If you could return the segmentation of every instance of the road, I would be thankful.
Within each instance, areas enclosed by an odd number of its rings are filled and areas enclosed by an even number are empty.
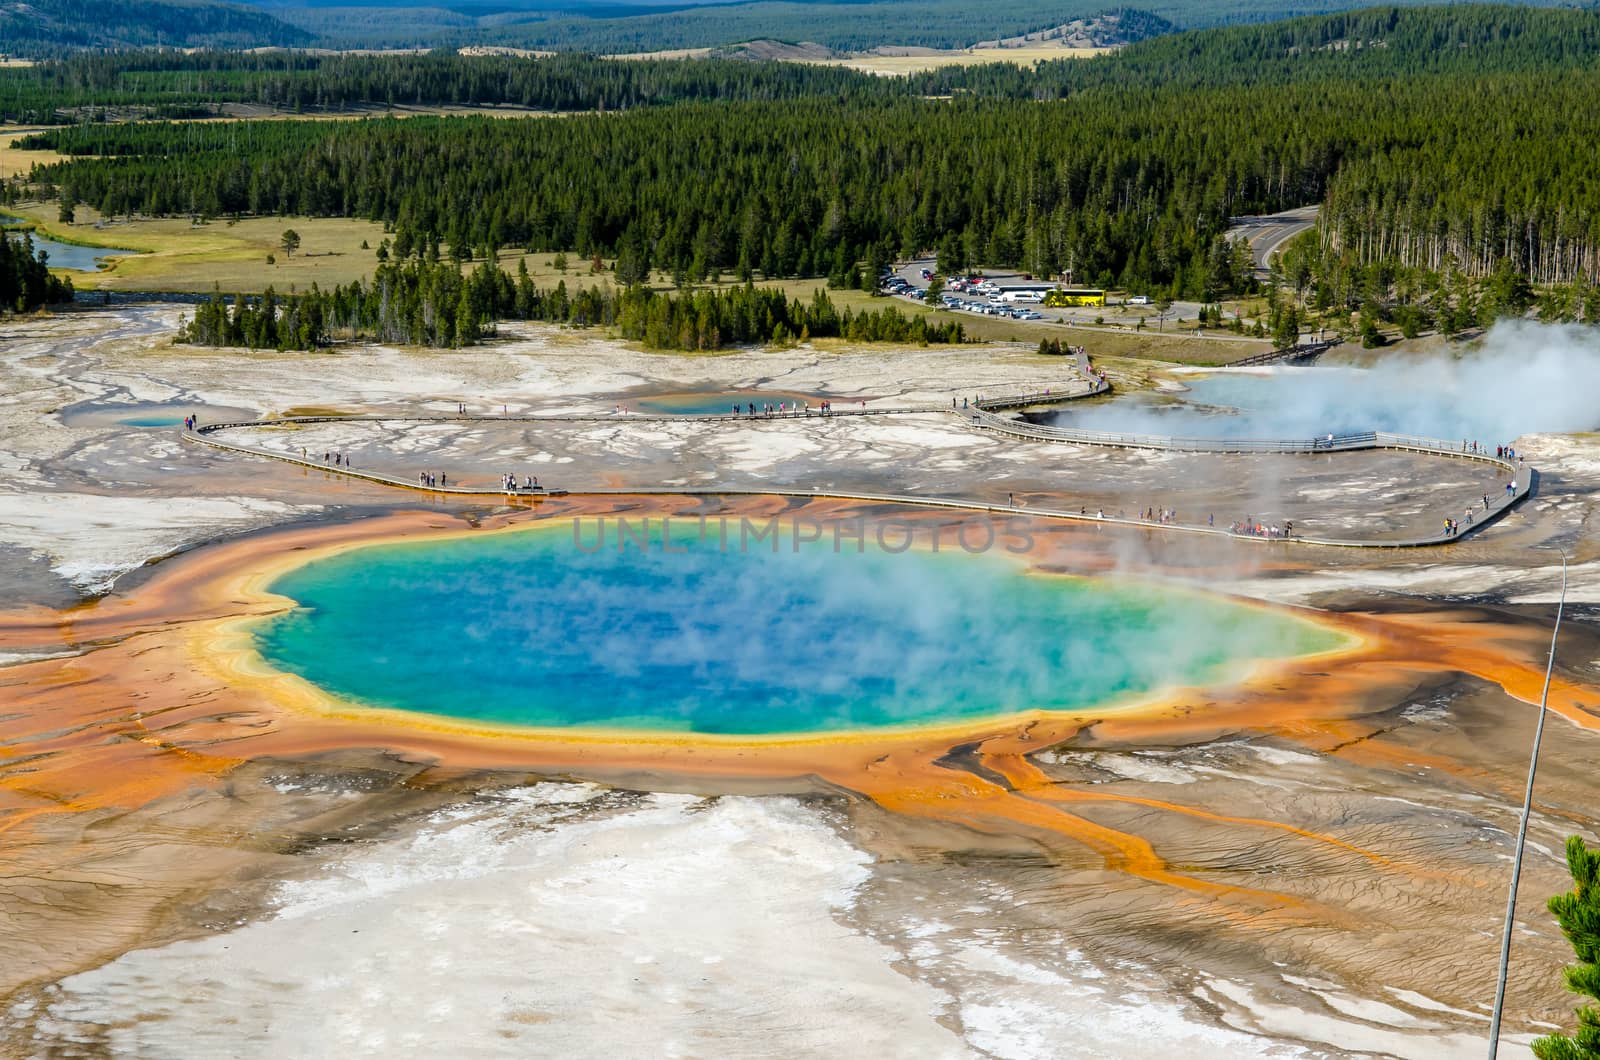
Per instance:
[[[1245,238],[1251,246],[1258,278],[1268,275],[1270,256],[1279,250],[1287,241],[1314,226],[1321,206],[1313,205],[1271,215],[1236,217],[1226,235],[1230,239]]]

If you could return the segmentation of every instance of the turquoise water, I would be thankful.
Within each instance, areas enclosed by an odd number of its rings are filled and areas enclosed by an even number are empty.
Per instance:
[[[33,244],[36,250],[43,249],[49,254],[47,263],[49,267],[93,272],[101,267],[99,259],[132,255],[139,252],[103,247],[86,247],[67,244],[46,238],[35,231],[31,233]],[[25,223],[24,219],[0,215],[0,223],[12,224]],[[10,238],[18,238],[14,232]]]
[[[77,404],[61,410],[59,414],[62,421],[70,426],[100,427],[107,426],[125,426],[143,428],[167,428],[180,426],[188,415],[204,412],[207,419],[215,421],[225,413],[238,410],[216,410],[206,406],[173,402],[125,403],[111,401],[101,402],[90,401]]]
[[[671,523],[672,554],[661,550],[661,524],[651,524],[648,551],[630,534],[619,552],[614,521],[606,522],[605,548],[590,554],[599,542],[594,523],[541,528],[497,535],[368,547],[309,564],[278,579],[272,587],[301,606],[258,627],[257,645],[268,662],[356,703],[490,722],[549,727],[599,727],[732,734],[794,733],[898,726],[996,716],[1034,708],[1085,709],[1168,685],[1224,680],[1242,660],[1328,650],[1338,636],[1311,624],[1199,594],[1133,582],[1029,575],[1014,556],[916,549],[896,554],[856,548],[849,537],[836,555],[830,533],[795,552],[788,530],[774,553],[768,539],[741,553],[739,524],[729,522],[726,553],[715,522],[702,542],[691,520]]]
[[[766,404],[789,403],[791,410],[798,401],[814,406],[820,402],[817,398],[785,392],[741,391],[656,395],[631,402],[639,412],[676,415],[706,415],[729,414],[735,404],[743,412],[747,412],[749,404],[754,404],[759,412]]]

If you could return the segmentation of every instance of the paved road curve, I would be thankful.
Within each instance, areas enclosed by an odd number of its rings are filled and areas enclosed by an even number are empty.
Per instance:
[[[1245,238],[1251,246],[1258,277],[1266,277],[1271,255],[1279,250],[1287,241],[1314,226],[1320,209],[1318,204],[1271,215],[1236,217],[1226,235],[1230,239]]]

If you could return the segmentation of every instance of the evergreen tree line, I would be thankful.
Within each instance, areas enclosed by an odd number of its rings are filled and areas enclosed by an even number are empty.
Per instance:
[[[465,276],[459,268],[441,263],[415,260],[380,265],[369,283],[360,281],[326,291],[314,284],[308,291],[281,295],[271,287],[260,297],[235,296],[230,305],[219,292],[196,308],[193,319],[180,329],[180,341],[201,345],[246,347],[251,349],[308,350],[327,346],[339,336],[427,346],[467,346],[478,342],[492,325],[497,287],[492,267]]]
[[[259,105],[297,112],[405,105],[509,106],[548,111],[612,111],[701,100],[742,101],[804,98],[884,98],[914,94],[907,84],[839,67],[712,58],[687,60],[608,60],[574,53],[532,58],[442,52],[399,55],[331,55],[284,51],[267,53],[143,51],[82,55],[28,67],[0,68],[0,118],[21,122],[51,123],[113,110],[180,116],[218,112],[224,103]]]
[[[1280,85],[1303,81],[1411,78],[1444,74],[1532,73],[1588,68],[1600,50],[1600,11],[1467,4],[1419,8],[1390,7],[1168,35],[1172,25],[1140,11],[1120,11],[1117,31],[1139,42],[1094,60],[1062,59],[1026,68],[1002,61],[976,66],[949,66],[892,79],[829,66],[716,58],[680,60],[608,60],[577,53],[540,57],[436,53],[391,55],[156,50],[81,54],[28,67],[0,69],[0,117],[20,122],[48,123],[110,110],[175,115],[212,112],[225,103],[255,104],[296,111],[403,105],[511,106],[553,111],[618,110],[704,100],[737,101],[821,98],[848,100],[973,95],[989,98],[1051,100],[1108,90]]]
[[[366,339],[435,347],[463,347],[482,341],[501,319],[540,321],[575,327],[614,326],[622,336],[656,349],[707,350],[733,345],[781,344],[823,337],[919,344],[965,342],[961,324],[907,316],[892,307],[859,312],[838,309],[820,289],[808,302],[788,298],[783,291],[744,285],[667,295],[639,285],[626,288],[584,287],[570,293],[564,280],[548,291],[536,287],[521,261],[514,277],[488,260],[465,274],[454,265],[415,258],[381,264],[370,281],[281,295],[271,288],[259,297],[212,295],[181,328],[179,340],[190,344],[284,350],[313,350],[337,341]]]
[[[74,290],[70,281],[59,279],[48,271],[46,252],[35,249],[31,236],[26,231],[15,233],[0,231],[0,312],[26,312],[46,305],[72,301]]]
[[[386,6],[383,18],[373,18],[369,9],[345,6],[300,6],[284,12],[285,17],[316,35],[321,46],[344,49],[486,45],[606,54],[717,47],[763,39],[815,42],[831,49],[860,50],[886,45],[960,49],[981,40],[1012,37],[1106,14],[1105,0],[1017,0],[978,8],[966,0],[783,0],[646,7],[641,4],[554,5],[568,10],[540,10],[427,6],[418,0],[416,6]],[[1260,0],[1163,0],[1160,16],[1135,11],[1118,33],[1133,33],[1146,24],[1167,25],[1166,18],[1186,19],[1190,24],[1223,22],[1241,14],[1255,19],[1288,13],[1289,5],[1263,10]]]
[[[276,19],[268,13],[243,4],[200,0],[30,0],[0,5],[0,51],[33,58],[62,57],[81,49],[178,48],[247,48],[267,46],[303,46],[311,43],[312,34]]]
[[[1157,291],[1208,301],[1232,292],[1215,244],[1232,217],[1325,201],[1324,238],[1363,261],[1392,260],[1440,270],[1448,257],[1470,275],[1483,275],[1504,258],[1537,282],[1565,282],[1600,271],[1600,179],[1588,162],[1587,145],[1600,141],[1600,71],[1574,71],[1554,81],[1541,75],[1439,76],[1382,85],[1311,82],[1268,90],[1125,91],[1091,105],[966,99],[692,105],[555,121],[505,122],[482,118],[77,126],[31,137],[24,143],[85,157],[35,169],[0,195],[58,194],[64,204],[87,203],[106,215],[297,215],[361,217],[389,223],[400,240],[444,239],[453,249],[509,246],[641,257],[696,284],[720,270],[771,277],[840,275],[858,260],[884,261],[952,242],[957,259],[1048,275],[1070,271],[1076,282]]]
[[[1233,121],[1239,101],[1174,101],[1158,113],[1125,120],[1119,113],[1026,103],[904,100],[875,105],[798,102],[690,106],[553,122],[504,122],[475,118],[376,120],[334,125],[292,122],[72,127],[29,139],[29,144],[91,157],[34,169],[29,187],[13,181],[5,195],[57,194],[64,205],[89,204],[105,215],[349,215],[390,223],[398,245],[442,238],[454,253],[508,246],[605,254],[671,271],[692,285],[726,270],[743,277],[844,276],[859,260],[880,263],[951,240],[957,259],[1049,275],[1070,270],[1078,282],[1172,290],[1213,300],[1228,280],[1213,270],[1216,240],[1235,213],[1284,208],[1320,199],[1339,156],[1296,120],[1297,101],[1277,99],[1235,138],[1212,135],[1211,127]],[[1347,137],[1366,135],[1359,121],[1347,116],[1340,126]],[[1310,103],[1332,113],[1331,100]]]
[[[986,264],[1205,301],[1236,293],[1247,280],[1218,240],[1232,216],[1324,202],[1316,276],[1335,291],[1355,269],[1375,265],[1484,279],[1508,267],[1539,285],[1591,283],[1600,277],[1600,188],[1588,146],[1600,140],[1600,69],[1573,67],[1558,77],[1521,69],[1480,72],[1518,53],[1494,42],[1517,39],[1566,63],[1598,15],[1588,12],[1449,9],[1373,12],[1157,40],[1127,50],[1130,83],[1094,82],[1120,67],[1083,62],[1085,86],[1052,103],[964,94],[948,100],[811,95],[779,102],[691,103],[551,122],[450,118],[313,123],[83,125],[53,130],[25,142],[80,157],[0,186],[0,201],[43,193],[111,215],[291,215],[367,217],[393,227],[396,246],[442,241],[461,259],[501,245],[617,256],[624,285],[658,267],[690,286],[729,270],[741,278],[825,275],[845,286],[892,258],[936,248],[951,265]],[[1275,74],[1272,84],[1162,85],[1163,58],[1187,40],[1202,71],[1221,56],[1233,70],[1259,46],[1309,74]],[[1353,40],[1380,65],[1425,63],[1420,76],[1334,77]],[[1452,60],[1423,60],[1433,39],[1451,47]]]
[[[1544,8],[1498,4],[1453,3],[1433,6],[1385,6],[1263,23],[1216,27],[1154,37],[1089,61],[1065,59],[1041,63],[1032,71],[991,67],[940,70],[916,79],[924,89],[946,89],[1012,97],[1055,98],[1110,87],[1167,87],[1184,91],[1208,87],[1281,85],[1334,79],[1376,81],[1444,75],[1552,72],[1592,68],[1600,48],[1600,10]]]
[[[601,294],[622,335],[656,349],[707,350],[729,345],[779,344],[831,336],[861,342],[891,342],[923,345],[966,341],[960,322],[934,321],[925,315],[909,317],[892,307],[856,312],[837,309],[823,290],[815,290],[809,303],[787,297],[781,290],[760,289],[749,284],[723,289],[704,289],[680,295],[665,294],[640,286]]]

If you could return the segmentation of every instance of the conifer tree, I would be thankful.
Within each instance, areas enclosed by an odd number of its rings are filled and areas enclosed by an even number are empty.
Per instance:
[[[1572,1035],[1554,1034],[1535,1040],[1533,1050],[1538,1060],[1597,1060],[1600,1056],[1600,1008],[1593,1002],[1600,1002],[1600,849],[1589,850],[1580,836],[1571,836],[1566,845],[1567,864],[1575,885],[1571,892],[1550,898],[1548,906],[1574,949],[1578,962],[1565,970],[1564,979],[1569,990],[1585,997],[1586,1001],[1578,1011],[1578,1030]]]

